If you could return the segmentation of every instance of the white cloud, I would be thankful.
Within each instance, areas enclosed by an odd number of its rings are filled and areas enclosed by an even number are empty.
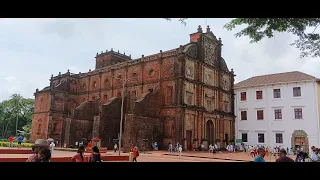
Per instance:
[[[16,77],[12,76],[9,76],[3,79],[7,80],[5,81],[11,82],[16,81]]]

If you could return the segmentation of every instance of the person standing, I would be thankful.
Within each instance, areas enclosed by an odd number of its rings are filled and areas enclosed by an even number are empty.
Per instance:
[[[255,157],[254,162],[265,162],[264,158],[265,154],[265,149],[260,147],[261,148],[258,148],[257,152],[257,156]]]
[[[216,150],[215,146],[212,146],[212,150],[213,158],[215,158],[217,149]]]
[[[71,160],[74,162],[85,162],[84,154],[85,150],[85,147],[82,145],[80,145],[77,151],[77,154],[72,157]]]
[[[118,148],[118,146],[116,142],[114,145],[114,150],[115,154]]]
[[[17,140],[18,142],[18,149],[21,149],[22,144],[23,140],[23,137],[20,135]]]
[[[52,155],[54,150],[55,145],[53,141],[50,143],[50,151]]]
[[[287,153],[285,149],[280,149],[279,153],[279,157],[278,160],[277,158],[275,162],[294,162],[294,160],[287,156]]]
[[[182,145],[179,145],[178,151],[179,153],[179,159],[181,157],[182,149]]]
[[[8,141],[8,147],[10,148],[11,147],[12,149],[13,145],[13,137],[11,136],[9,136]]]
[[[101,159],[101,155],[98,147],[97,146],[93,146],[95,147],[92,147],[92,162],[102,162]]]
[[[266,157],[270,156],[269,155],[270,150],[269,149],[267,146],[265,150],[266,152]]]
[[[168,149],[169,153],[172,153],[173,149],[173,146],[171,142],[169,142],[168,147],[169,145]]]
[[[139,155],[138,153],[137,146],[136,148],[135,144],[131,150],[132,154],[133,152],[133,157],[132,161],[135,162],[137,162],[137,159]]]

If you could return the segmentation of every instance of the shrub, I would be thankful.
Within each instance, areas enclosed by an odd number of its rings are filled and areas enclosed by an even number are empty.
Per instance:
[[[8,147],[8,141],[0,141],[0,147]],[[24,143],[23,141],[22,146],[23,147],[30,147],[34,144],[28,143]],[[13,142],[13,147],[18,147],[18,143],[17,142]]]

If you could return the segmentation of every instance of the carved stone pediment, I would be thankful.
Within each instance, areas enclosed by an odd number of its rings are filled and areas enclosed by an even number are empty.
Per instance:
[[[215,41],[216,43],[217,41],[217,39],[215,35],[211,32],[207,32],[204,36],[206,36],[206,37],[211,39]]]
[[[193,59],[197,59],[198,55],[198,49],[196,44],[190,44],[186,46],[183,51],[187,56],[193,58]]]

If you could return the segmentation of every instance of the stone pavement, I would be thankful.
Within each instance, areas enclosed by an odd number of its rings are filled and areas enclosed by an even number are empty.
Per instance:
[[[181,156],[186,157],[190,157],[206,159],[206,158],[218,160],[218,161],[222,162],[226,160],[228,161],[239,162],[244,162],[253,161],[254,158],[248,155],[248,153],[240,152],[231,152],[233,153],[225,152],[217,152],[214,158],[213,155],[213,154],[206,151],[198,152],[199,151],[195,152],[187,151],[186,152],[182,152]],[[176,156],[179,154],[177,153],[169,153],[166,151],[153,151],[150,153],[155,154],[159,154],[167,156]],[[270,155],[263,158],[268,162],[275,162],[276,158],[274,156],[270,156]],[[295,156],[288,156],[290,157],[295,160]]]
[[[138,158],[138,162],[244,162],[253,161],[252,157],[248,156],[248,154],[243,152],[231,153],[226,152],[220,153],[222,152],[217,152],[215,157],[213,157],[212,153],[206,152],[207,151],[201,152],[182,152],[180,159],[177,153],[169,153],[166,151],[150,151],[145,153],[140,151],[140,155]],[[76,152],[54,150],[53,157],[72,157]],[[19,157],[23,158],[27,158],[31,156],[31,154],[0,154],[0,158],[15,158]],[[266,162],[274,162],[276,158],[268,156],[270,157],[265,157]],[[118,152],[115,153],[110,151],[105,154],[109,155],[118,155]],[[128,155],[128,153],[121,153],[121,155]],[[86,153],[84,154],[88,155],[91,153]],[[292,155],[291,158],[296,159]]]

